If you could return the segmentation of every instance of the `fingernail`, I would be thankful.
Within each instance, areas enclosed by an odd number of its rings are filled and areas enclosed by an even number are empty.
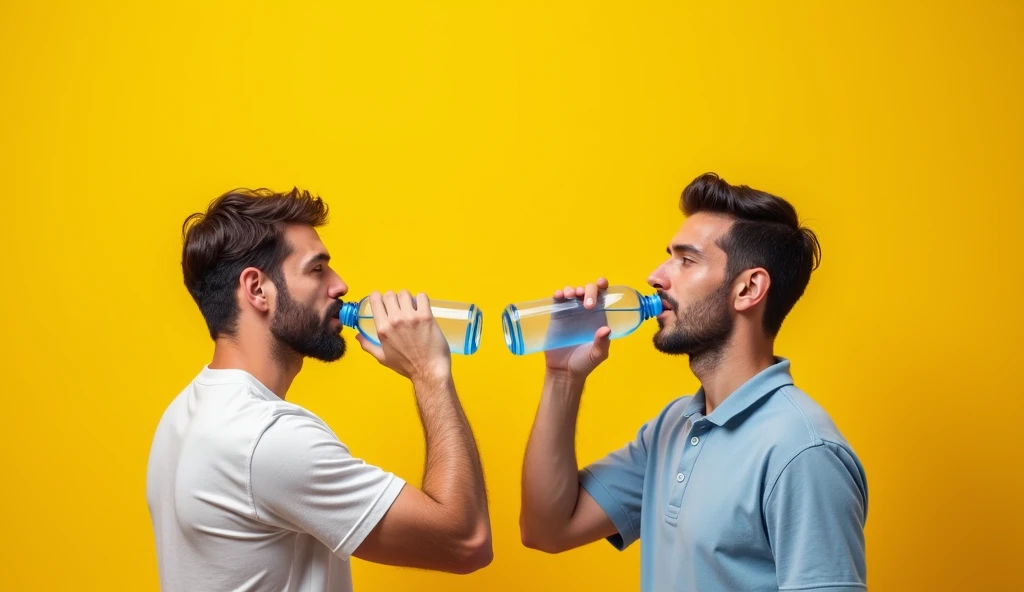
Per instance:
[[[594,301],[594,299],[592,298],[587,298],[586,303],[584,303],[588,306],[592,305]]]

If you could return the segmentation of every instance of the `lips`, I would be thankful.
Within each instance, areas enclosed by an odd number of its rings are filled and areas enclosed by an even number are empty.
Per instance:
[[[326,316],[326,323],[330,326],[331,321],[336,320],[340,322],[339,316],[342,308],[342,304],[338,303],[337,305],[332,305],[328,312]]]
[[[660,291],[658,292],[662,305],[663,312],[668,311],[674,310],[675,308],[673,299],[663,292]]]

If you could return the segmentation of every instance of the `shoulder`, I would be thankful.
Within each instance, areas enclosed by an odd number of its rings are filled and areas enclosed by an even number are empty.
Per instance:
[[[302,407],[284,402],[276,402],[267,411],[263,426],[252,445],[251,456],[259,455],[263,457],[278,458],[285,463],[290,459],[295,462],[324,453],[334,454],[341,453],[348,454],[348,448],[327,425],[322,419]]]
[[[687,421],[687,410],[693,400],[693,395],[684,395],[673,399],[666,404],[657,414],[642,425],[638,436],[647,443],[657,441],[665,435],[673,432],[673,428]]]
[[[779,443],[802,447],[830,443],[846,448],[851,448],[831,417],[825,409],[805,392],[796,386],[791,385],[780,388],[759,411],[759,423],[769,429],[767,433]]]
[[[681,421],[685,421],[687,416],[686,411],[693,401],[694,395],[684,395],[673,399],[666,404],[651,421],[661,426],[668,425],[673,425]]]
[[[784,471],[806,470],[810,475],[818,468],[835,464],[842,467],[859,482],[865,481],[864,470],[856,453],[825,409],[798,387],[791,385],[782,388],[771,397],[756,415],[757,419],[756,432],[759,444],[769,455],[767,471],[770,487]]]

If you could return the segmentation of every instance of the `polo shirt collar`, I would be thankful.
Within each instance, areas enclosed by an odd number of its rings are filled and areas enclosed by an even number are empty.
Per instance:
[[[790,362],[787,358],[775,357],[776,363],[770,366],[751,378],[725,399],[706,419],[710,422],[718,426],[724,425],[745,411],[761,399],[773,393],[781,387],[794,384],[790,371]],[[689,418],[698,415],[697,419],[704,418],[703,414],[706,407],[705,391],[702,385],[689,402],[684,411],[684,416]]]

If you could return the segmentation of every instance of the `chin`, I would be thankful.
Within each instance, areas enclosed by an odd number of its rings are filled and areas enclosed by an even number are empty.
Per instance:
[[[679,333],[673,333],[665,330],[661,330],[655,334],[652,341],[655,348],[660,352],[671,355],[689,355],[688,349],[683,345],[681,337]]]

